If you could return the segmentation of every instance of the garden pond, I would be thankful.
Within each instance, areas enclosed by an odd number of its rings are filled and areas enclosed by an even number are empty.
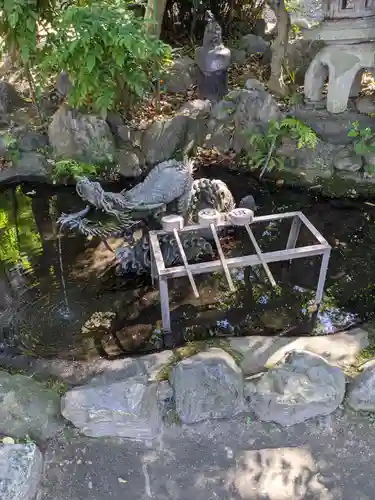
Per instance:
[[[92,359],[99,356],[111,358],[163,348],[158,291],[148,278],[127,279],[116,275],[114,256],[102,242],[71,233],[60,234],[56,221],[62,212],[69,213],[85,207],[72,188],[25,184],[0,191],[0,353],[21,353],[34,356],[74,359]],[[314,296],[320,267],[320,256],[295,261],[290,268],[284,264],[276,263],[269,265],[280,286],[274,290],[262,273],[239,269],[234,272],[236,291],[231,293],[222,274],[197,276],[200,299],[195,298],[187,279],[176,279],[170,287],[173,332],[172,339],[175,343],[236,335],[324,335],[355,326],[371,318],[375,310],[375,268],[372,264],[375,258],[375,204],[363,201],[322,199],[310,193],[295,191],[273,185],[259,184],[252,178],[224,168],[201,168],[200,175],[219,178],[227,183],[237,201],[249,193],[255,197],[259,215],[301,210],[324,236],[332,247],[323,305],[317,315],[309,306]],[[273,251],[285,248],[291,220],[254,225],[254,233],[263,251]],[[247,238],[227,236],[223,238],[224,254],[233,256],[255,253]],[[313,244],[312,236],[302,230],[297,246]],[[113,248],[122,242],[114,240],[109,242]],[[111,186],[112,191],[124,186]]]

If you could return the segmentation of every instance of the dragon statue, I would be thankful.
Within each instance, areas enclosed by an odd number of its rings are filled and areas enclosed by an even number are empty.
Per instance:
[[[91,181],[84,177],[78,179],[76,187],[77,194],[88,204],[84,210],[73,214],[62,214],[58,221],[61,229],[76,230],[88,237],[100,236],[109,249],[107,238],[113,236],[122,237],[127,241],[122,247],[116,250],[116,256],[119,263],[117,270],[118,274],[134,274],[139,275],[150,272],[150,252],[147,231],[151,228],[160,227],[160,217],[167,213],[175,213],[183,216],[186,224],[197,223],[198,212],[205,208],[214,208],[221,212],[228,212],[235,207],[233,196],[225,183],[220,180],[202,178],[193,180],[193,161],[168,160],[156,165],[142,182],[131,189],[115,193],[104,191],[100,183]],[[189,259],[194,261],[202,257],[214,255],[210,241],[194,233],[188,233],[181,238],[185,251]],[[165,235],[159,239],[166,266],[181,264],[178,248],[172,235]],[[142,229],[142,236],[135,242],[134,235],[137,229]]]

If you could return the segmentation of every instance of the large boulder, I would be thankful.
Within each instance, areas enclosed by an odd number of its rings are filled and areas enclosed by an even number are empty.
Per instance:
[[[358,376],[354,380],[349,387],[347,401],[352,408],[357,411],[361,410],[375,412],[375,368],[374,364],[369,364],[369,366]]]
[[[152,165],[159,163],[172,158],[176,150],[183,145],[188,126],[188,117],[183,115],[179,115],[170,119],[164,120],[156,121],[144,132],[142,148],[145,155],[147,164]]]
[[[187,56],[180,58],[175,60],[172,65],[165,77],[164,80],[165,87],[168,92],[175,93],[184,92],[197,83],[197,68],[194,61]]]
[[[65,159],[76,159],[76,160],[95,164],[102,163],[109,163],[113,161],[115,150],[114,140],[108,124],[105,120],[93,115],[84,114],[63,104],[54,115],[48,129],[48,137],[55,154],[58,158]]]
[[[171,384],[173,388],[177,412],[182,422],[189,424],[212,418],[221,418],[230,417],[243,410],[243,379],[242,372],[230,355],[221,349],[213,348],[183,360],[175,366],[171,374]]]
[[[37,493],[39,483],[41,478],[43,463],[43,459],[39,450],[35,444],[15,444],[11,445],[0,445],[0,500],[34,500]]]
[[[246,386],[246,394],[251,410],[262,420],[268,422],[275,422],[283,426],[290,426],[320,415],[327,415],[336,410],[343,400],[345,393],[345,377],[340,368],[330,365],[324,358],[307,351],[299,351],[295,350],[286,354],[285,358],[274,367],[254,382],[249,382]]]
[[[162,418],[158,402],[157,383],[147,384],[147,377],[143,376],[125,379],[122,373],[116,375],[98,376],[88,384],[74,388],[65,395],[62,400],[62,413],[66,419],[72,422],[84,435],[92,437],[114,436],[135,439],[151,439],[157,437],[161,429]]]
[[[6,372],[0,371],[0,434],[8,435],[16,438],[23,438],[27,435],[38,440],[46,440],[57,434],[63,428],[64,423],[60,413],[60,396],[51,390],[46,388],[45,385],[26,376],[18,374],[12,376]]]

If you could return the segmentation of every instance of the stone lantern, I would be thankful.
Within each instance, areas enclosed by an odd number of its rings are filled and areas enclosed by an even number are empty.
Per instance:
[[[231,51],[225,47],[222,41],[222,32],[221,28],[210,11],[206,11],[206,15],[207,25],[204,34],[203,45],[195,50],[195,61],[198,67],[198,91],[200,99],[204,100],[208,99],[212,102],[216,102],[222,99],[228,93],[228,69],[231,58]]]
[[[322,4],[324,19],[319,25],[311,29],[303,30],[304,39],[325,41],[326,45],[315,57],[311,63],[305,75],[304,89],[306,101],[312,103],[321,103],[323,87],[328,77],[327,110],[333,113],[339,113],[346,110],[349,97],[357,96],[360,90],[362,75],[364,71],[375,71],[375,0],[323,0]]]

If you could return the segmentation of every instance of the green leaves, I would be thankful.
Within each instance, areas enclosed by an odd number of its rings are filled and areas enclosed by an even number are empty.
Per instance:
[[[130,95],[139,98],[152,89],[152,81],[161,74],[171,58],[171,52],[169,46],[147,35],[144,20],[136,17],[124,7],[124,2],[93,1],[82,7],[75,5],[69,7],[60,13],[53,26],[54,32],[49,35],[40,62],[41,70],[43,74],[66,70],[75,87],[69,96],[69,103],[74,107],[84,106],[104,116],[108,110],[125,104],[124,97]]]
[[[312,129],[293,117],[287,117],[280,121],[271,121],[268,125],[268,129],[266,134],[258,133],[247,133],[249,146],[252,151],[248,155],[249,167],[256,170],[262,167],[261,176],[266,169],[270,171],[274,169],[280,170],[285,167],[285,158],[277,154],[277,149],[281,146],[283,137],[291,137],[298,141],[297,144],[298,149],[307,148],[315,149],[317,142],[317,137],[315,133]]]
[[[375,135],[370,127],[366,127],[361,129],[358,121],[354,121],[352,124],[352,127],[348,133],[348,137],[357,138],[353,143],[354,150],[356,154],[360,156],[364,156],[368,154],[375,153]],[[370,175],[373,175],[374,171],[374,166],[366,162],[364,168],[365,172]]]

